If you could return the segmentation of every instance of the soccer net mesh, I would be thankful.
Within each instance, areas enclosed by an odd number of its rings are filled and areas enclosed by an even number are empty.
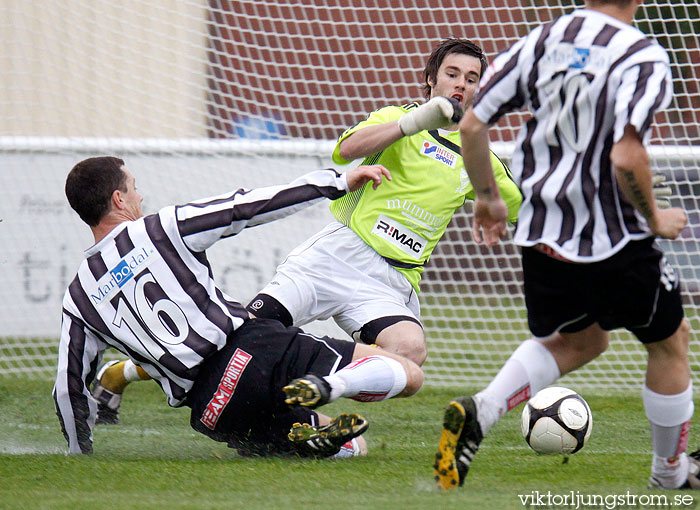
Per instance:
[[[439,40],[448,36],[467,37],[481,44],[490,58],[538,24],[582,4],[571,0],[384,1],[368,0],[147,0],[43,0],[39,2],[4,0],[0,5],[0,84],[0,162],[4,192],[0,216],[0,374],[28,374],[50,378],[54,371],[62,295],[92,237],[67,205],[62,191],[66,173],[78,160],[92,155],[113,154],[124,158],[145,198],[144,212],[237,188],[284,182],[305,171],[331,165],[330,154],[337,135],[379,106],[422,100],[421,73],[428,54]],[[478,385],[487,382],[519,343],[529,337],[525,317],[518,252],[509,241],[490,251],[473,244],[469,230],[469,210],[459,211],[426,269],[421,298],[429,350],[426,383],[436,385]],[[672,202],[687,209],[691,222],[678,241],[663,245],[683,279],[687,315],[697,332],[700,297],[700,222],[698,202],[700,160],[699,23],[697,0],[647,1],[639,11],[638,26],[668,49],[672,63],[675,92],[672,107],[658,117],[652,147],[653,166],[673,184]],[[225,291],[245,303],[269,280],[283,255],[330,220],[326,206],[319,206],[283,221],[246,232],[216,246],[209,258]],[[586,368],[562,380],[570,386],[600,390],[639,388],[646,360],[645,350],[627,334],[615,333],[609,350]],[[512,114],[493,133],[494,150],[507,160],[522,114]],[[311,332],[344,335],[329,321],[307,327]],[[691,345],[692,369],[700,368],[700,351]]]

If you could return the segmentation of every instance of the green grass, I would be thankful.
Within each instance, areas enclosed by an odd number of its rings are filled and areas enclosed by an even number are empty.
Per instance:
[[[442,408],[458,391],[430,388],[411,398],[371,404],[342,400],[324,408],[328,415],[346,411],[359,411],[372,422],[366,435],[370,449],[368,457],[346,460],[250,459],[237,457],[230,449],[190,430],[187,409],[169,409],[162,393],[154,383],[133,384],[128,390],[121,410],[123,425],[95,429],[95,453],[91,456],[68,456],[53,407],[50,383],[24,379],[0,378],[0,509],[39,509],[53,508],[170,509],[242,508],[247,510],[296,508],[311,509],[489,509],[525,508],[518,496],[538,491],[564,495],[573,490],[588,495],[668,495],[671,499],[676,493],[660,493],[646,489],[650,458],[648,425],[638,395],[607,397],[585,395],[594,412],[594,430],[588,446],[564,463],[561,456],[537,456],[525,444],[519,433],[519,409],[507,416],[487,435],[464,487],[444,494],[433,487],[431,462],[440,432]]]

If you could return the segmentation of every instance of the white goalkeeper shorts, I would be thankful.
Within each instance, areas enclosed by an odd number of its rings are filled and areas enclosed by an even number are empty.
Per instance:
[[[295,326],[301,326],[315,320],[323,320],[333,317],[339,327],[356,340],[363,325],[376,319],[395,316],[408,316],[420,322],[420,307],[417,294],[405,276],[389,264],[384,259],[349,228],[337,222],[333,222],[293,250],[279,266],[273,280],[259,292],[270,295],[282,304],[291,315]]]

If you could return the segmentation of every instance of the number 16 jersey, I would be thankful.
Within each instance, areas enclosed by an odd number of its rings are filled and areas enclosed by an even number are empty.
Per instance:
[[[54,399],[71,452],[80,452],[80,446],[90,434],[97,410],[88,390],[103,352],[107,347],[114,347],[140,365],[163,389],[171,406],[179,406],[184,402],[196,379],[203,361],[224,347],[230,335],[249,318],[242,304],[227,296],[216,284],[204,250],[220,239],[235,235],[244,229],[281,218],[326,198],[336,199],[348,191],[346,176],[329,169],[309,173],[285,185],[265,187],[251,190],[244,189],[180,206],[169,206],[154,214],[120,224],[87,251],[76,275],[64,295],[63,316]]]

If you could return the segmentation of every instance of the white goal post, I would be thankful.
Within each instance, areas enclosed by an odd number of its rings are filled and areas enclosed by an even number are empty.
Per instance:
[[[0,377],[22,375],[49,378],[54,372],[62,295],[92,237],[67,204],[62,191],[66,173],[76,162],[91,155],[112,154],[124,158],[144,196],[145,212],[236,188],[285,182],[306,171],[329,165],[335,137],[379,106],[422,100],[421,72],[432,47],[444,37],[468,37],[483,46],[490,59],[536,25],[583,3],[571,0],[386,1],[362,0],[44,0],[37,2],[6,0],[0,4],[0,35],[4,45],[0,60],[0,173],[4,190],[0,218]],[[512,242],[487,251],[471,242],[468,206],[457,214],[425,271],[421,300],[429,352],[425,367],[427,385],[474,386],[487,382],[519,343],[528,337],[520,279],[520,260]],[[650,152],[655,170],[664,173],[673,190],[672,203],[686,208],[691,223],[679,240],[662,244],[682,277],[686,310],[694,331],[700,330],[700,93],[699,13],[696,0],[647,0],[639,11],[638,26],[655,37],[670,53],[674,78],[674,103],[657,118]],[[225,290],[244,303],[271,278],[276,265],[292,247],[321,228],[330,218],[326,206],[318,206],[280,222],[259,227],[217,245],[209,258]],[[627,334],[615,333],[608,353],[562,382],[576,389],[627,390],[641,386],[646,358],[645,350]],[[507,161],[521,113],[507,116],[494,132],[494,150]],[[311,332],[344,336],[331,321],[308,326]],[[691,343],[692,370],[700,369],[700,349]]]

